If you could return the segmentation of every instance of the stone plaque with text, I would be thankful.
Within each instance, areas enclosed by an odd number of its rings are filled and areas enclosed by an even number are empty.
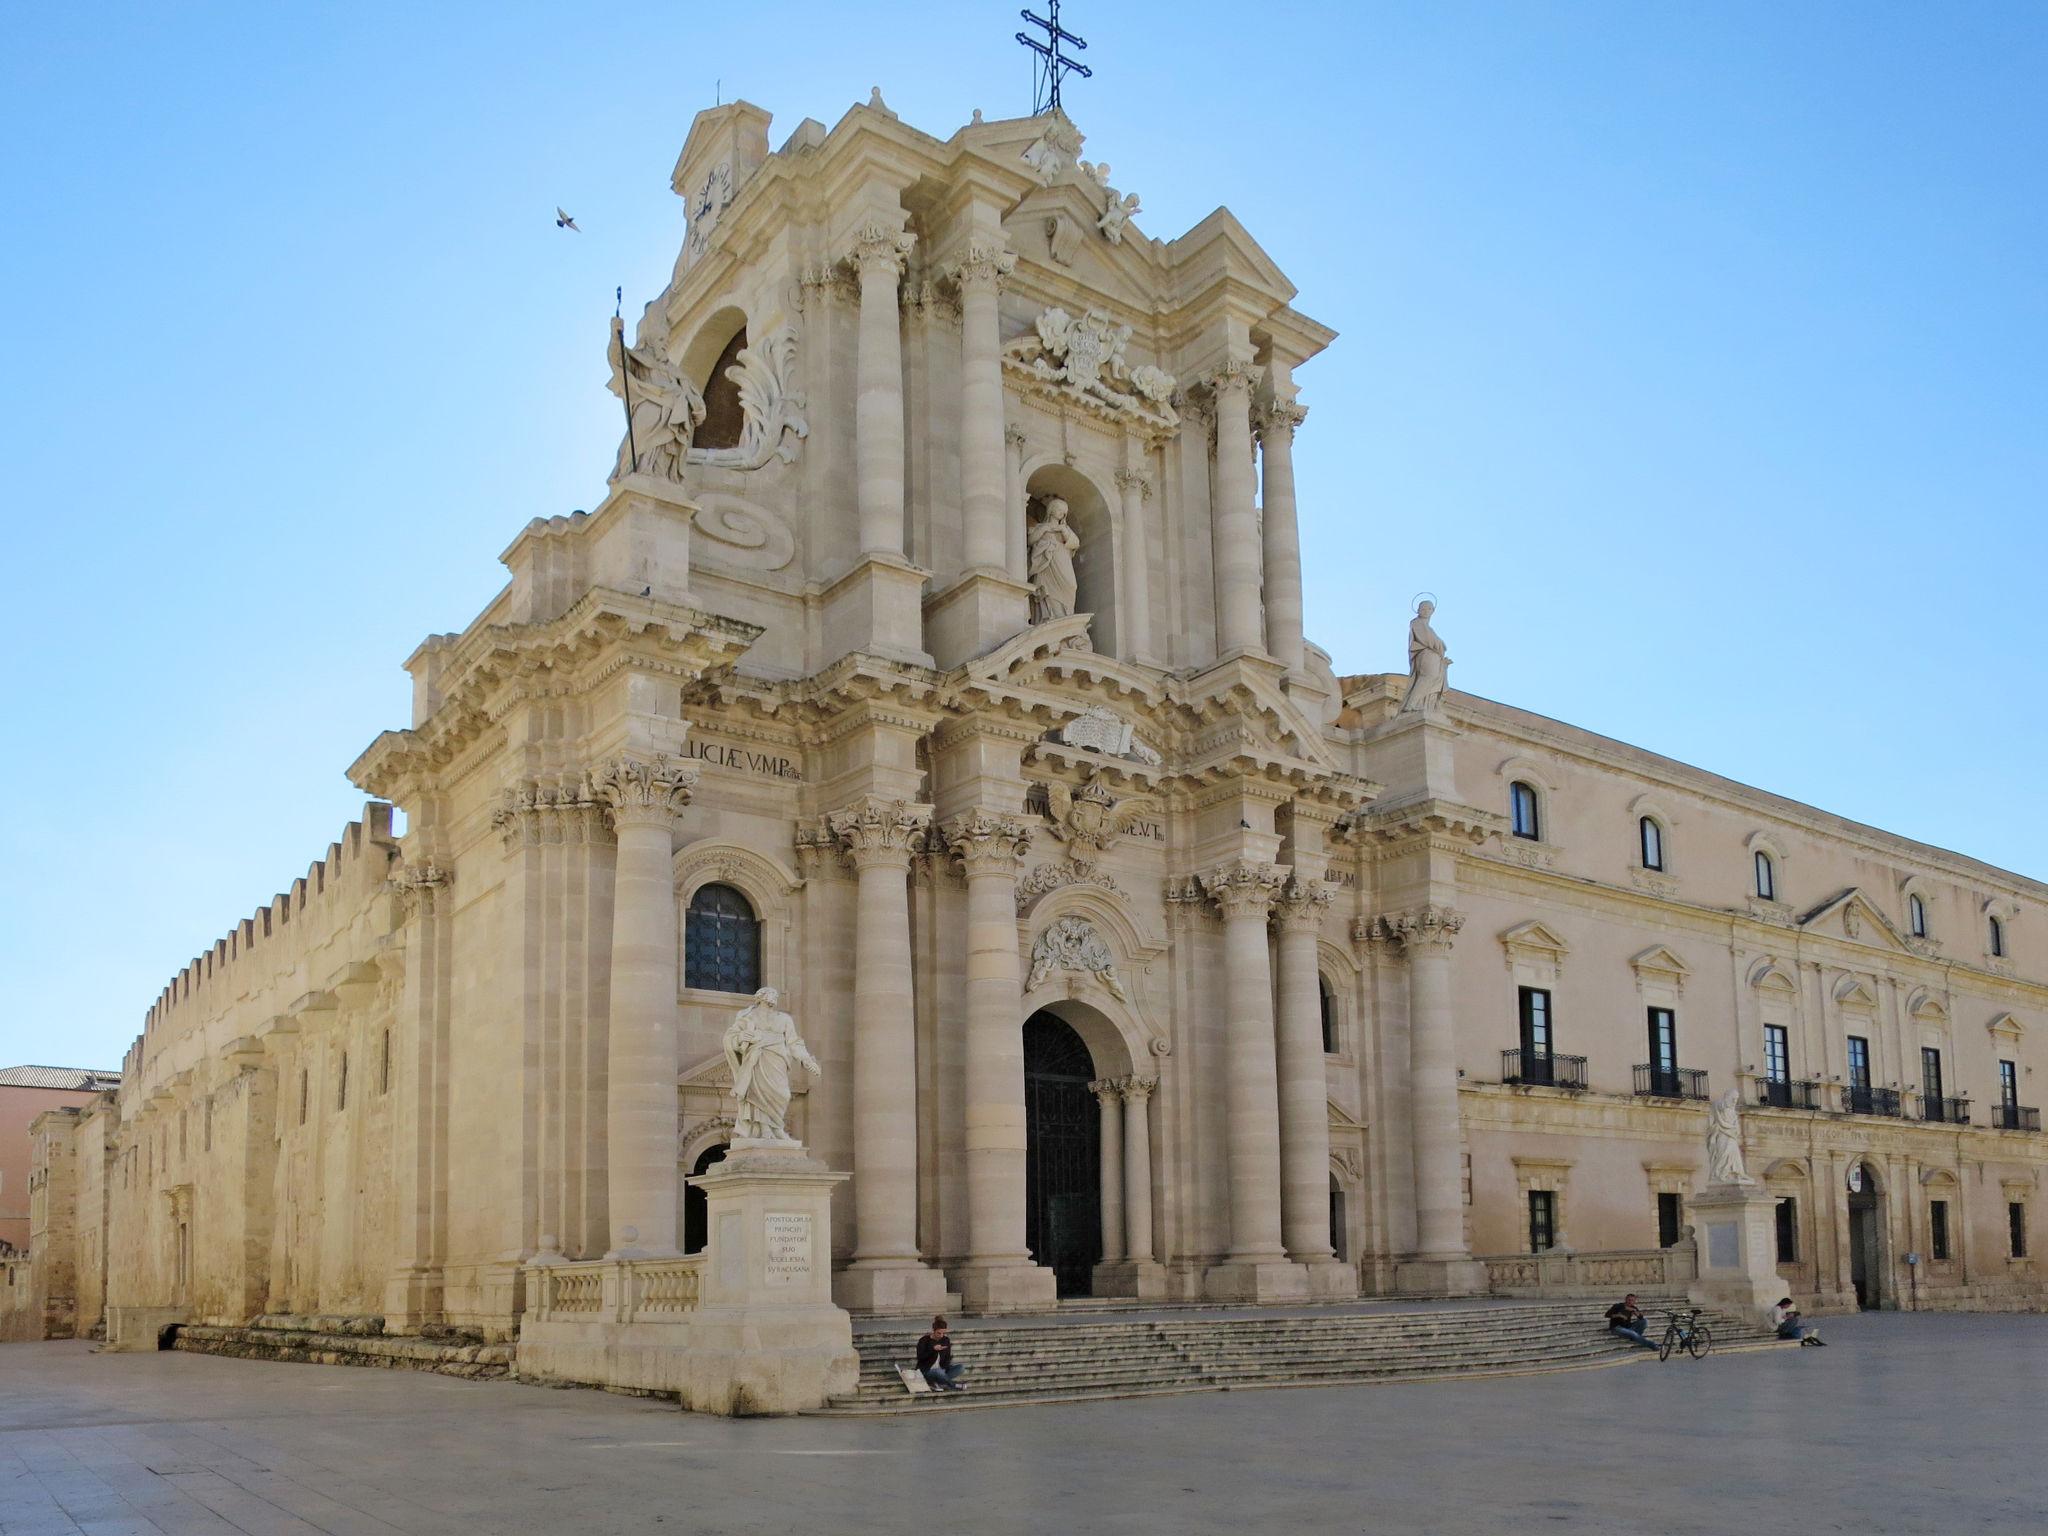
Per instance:
[[[764,1283],[769,1286],[786,1287],[808,1284],[812,1277],[812,1216],[808,1213],[769,1212],[764,1214],[765,1238],[765,1264]]]

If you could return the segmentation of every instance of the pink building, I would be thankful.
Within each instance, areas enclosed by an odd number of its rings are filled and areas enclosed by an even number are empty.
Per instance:
[[[0,1067],[0,1254],[26,1251],[29,1245],[31,1144],[28,1127],[45,1110],[89,1104],[99,1091],[119,1086],[119,1072],[39,1066]]]

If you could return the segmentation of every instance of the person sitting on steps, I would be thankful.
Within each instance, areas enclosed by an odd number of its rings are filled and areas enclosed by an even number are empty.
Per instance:
[[[1777,1336],[1782,1339],[1796,1340],[1803,1346],[1823,1346],[1825,1341],[1820,1338],[1817,1331],[1803,1324],[1799,1309],[1790,1296],[1781,1299],[1773,1309],[1773,1320]]]
[[[1646,1348],[1657,1347],[1645,1335],[1646,1316],[1637,1306],[1637,1296],[1631,1292],[1619,1302],[1608,1308],[1605,1315],[1609,1331]]]
[[[965,1390],[958,1379],[964,1374],[965,1366],[953,1364],[947,1319],[942,1316],[934,1316],[929,1332],[919,1338],[917,1346],[917,1368],[936,1391],[960,1392]]]

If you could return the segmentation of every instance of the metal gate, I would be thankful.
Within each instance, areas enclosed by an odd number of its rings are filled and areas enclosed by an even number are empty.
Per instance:
[[[1093,1075],[1092,1058],[1080,1036],[1056,1015],[1042,1011],[1026,1021],[1023,1031],[1027,1149],[1026,1243],[1035,1259],[1054,1270],[1059,1296],[1089,1295],[1093,1267],[1100,1256],[1099,1108],[1089,1085]]]

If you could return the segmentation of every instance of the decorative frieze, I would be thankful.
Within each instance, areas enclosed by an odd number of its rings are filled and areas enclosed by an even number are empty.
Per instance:
[[[1017,886],[1016,907],[1020,916],[1029,911],[1040,898],[1054,890],[1074,885],[1087,885],[1123,899],[1126,894],[1113,878],[1092,864],[1070,859],[1040,864]]]

